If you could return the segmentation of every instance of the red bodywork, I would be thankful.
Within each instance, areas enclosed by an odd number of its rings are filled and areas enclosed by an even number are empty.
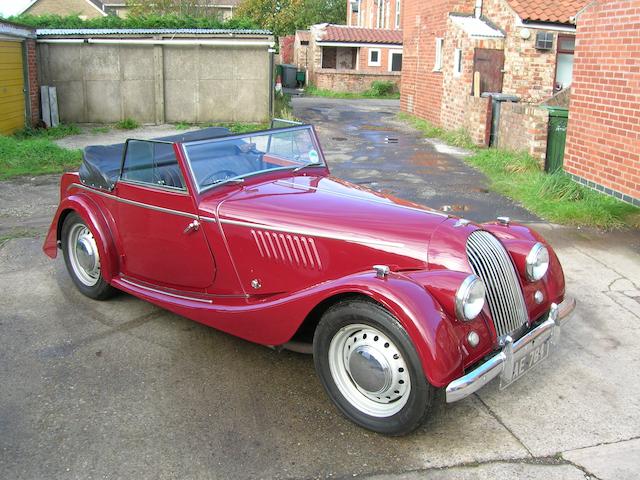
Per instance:
[[[456,218],[331,177],[326,167],[315,167],[293,174],[290,170],[272,172],[248,178],[243,185],[223,185],[199,194],[188,171],[182,145],[173,146],[187,183],[187,193],[171,192],[119,181],[111,192],[82,186],[77,173],[64,174],[61,181],[61,200],[44,245],[44,252],[53,259],[57,255],[62,221],[67,213],[74,210],[86,221],[96,238],[100,255],[102,276],[113,286],[186,317],[253,342],[278,346],[291,340],[306,319],[312,319],[332,301],[344,295],[363,295],[383,305],[398,319],[412,339],[429,382],[438,388],[463,375],[465,369],[499,347],[487,305],[477,318],[469,323],[457,320],[454,311],[454,295],[464,278],[472,272],[465,251],[467,236],[478,227],[491,232],[504,243],[519,273],[531,324],[548,311],[552,302],[560,303],[564,296],[564,279],[561,267],[551,247],[549,271],[541,281],[529,283],[524,276],[524,257],[535,243],[543,240],[529,228],[520,225],[456,224]],[[378,279],[371,266],[379,264],[389,265],[392,274]],[[473,349],[465,342],[468,331],[478,331],[481,343]],[[535,290],[543,290],[545,300],[539,305],[533,300]],[[195,219],[201,228],[185,233],[186,226]]]

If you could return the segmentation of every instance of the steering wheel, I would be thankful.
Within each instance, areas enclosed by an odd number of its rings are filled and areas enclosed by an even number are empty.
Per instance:
[[[233,171],[227,169],[223,169],[211,173],[204,178],[200,183],[201,186],[212,184],[218,181],[225,180],[230,178],[237,177],[239,174]]]

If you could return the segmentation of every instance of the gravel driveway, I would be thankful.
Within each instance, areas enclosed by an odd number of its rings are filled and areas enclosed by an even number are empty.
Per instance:
[[[431,418],[414,434],[401,438],[388,438],[360,429],[344,419],[328,401],[314,373],[312,357],[259,347],[187,320],[125,294],[105,303],[84,298],[73,286],[60,259],[51,261],[41,253],[42,238],[13,238],[0,246],[0,470],[6,479],[73,478],[347,478],[360,477],[420,479],[456,478],[635,479],[640,468],[640,336],[640,238],[637,232],[610,234],[539,224],[554,245],[565,268],[569,293],[579,299],[577,314],[562,334],[560,348],[535,370],[503,392],[493,384],[461,402],[445,405],[440,396]],[[397,102],[343,102],[299,98],[294,105],[300,116],[316,122],[335,174],[438,207],[460,203],[470,207],[462,212],[470,218],[493,218],[498,212],[529,221],[536,219],[499,196],[469,188],[485,189],[485,179],[393,119]],[[57,203],[57,176],[0,182],[0,233],[24,227],[31,233],[44,231]],[[381,144],[381,137],[394,135],[399,144]],[[418,155],[425,162],[412,168],[411,155]],[[63,141],[80,145],[83,139],[70,137]],[[120,140],[104,137],[105,143]]]

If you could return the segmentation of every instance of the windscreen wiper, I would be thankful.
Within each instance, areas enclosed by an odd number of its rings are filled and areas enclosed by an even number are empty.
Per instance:
[[[225,184],[240,184],[245,182],[244,178],[230,178],[226,179],[221,179],[212,181],[201,185],[201,187],[206,186],[216,185],[217,186]]]
[[[311,162],[299,166],[293,169],[293,171],[294,173],[306,168],[316,166],[314,167],[319,167],[323,165],[319,162]]]

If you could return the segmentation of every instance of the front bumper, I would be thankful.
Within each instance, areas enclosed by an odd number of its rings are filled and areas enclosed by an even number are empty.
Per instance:
[[[559,304],[552,304],[547,319],[514,343],[509,336],[502,351],[467,374],[451,382],[446,388],[446,401],[450,403],[460,400],[473,393],[501,374],[511,374],[514,362],[527,355],[533,346],[534,341],[544,341],[553,336],[554,343],[560,332],[560,328],[572,314],[576,304],[575,299],[568,297]]]

